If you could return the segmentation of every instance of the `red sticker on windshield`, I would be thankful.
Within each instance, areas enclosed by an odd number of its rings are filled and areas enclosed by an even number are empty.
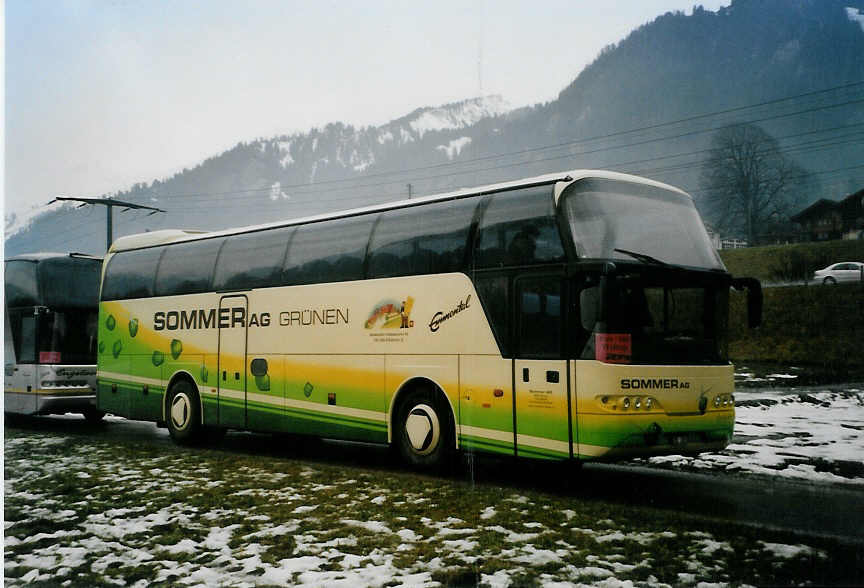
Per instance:
[[[631,334],[627,333],[595,333],[596,359],[603,362],[629,364],[632,358],[632,351]]]
[[[45,364],[57,364],[61,362],[61,352],[51,351],[41,351],[39,354],[39,362]]]

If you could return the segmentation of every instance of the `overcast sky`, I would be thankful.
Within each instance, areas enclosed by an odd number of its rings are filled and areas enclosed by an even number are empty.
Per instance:
[[[499,94],[514,107],[552,100],[605,46],[623,39],[631,30],[670,10],[690,11],[695,3],[714,11],[729,0],[441,0],[418,2],[371,0],[348,2],[269,0],[5,0],[5,212],[22,213],[59,195],[93,197],[169,176],[241,141],[299,131],[337,121],[361,126],[381,124],[423,106],[434,106],[481,95]]]

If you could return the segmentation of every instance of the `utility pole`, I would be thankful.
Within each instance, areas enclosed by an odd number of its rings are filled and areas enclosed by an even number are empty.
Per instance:
[[[110,248],[113,241],[113,208],[118,206],[124,208],[124,210],[135,209],[144,209],[152,211],[149,216],[158,212],[167,212],[162,209],[128,202],[110,199],[61,197],[57,196],[49,204],[59,201],[75,201],[83,203],[78,208],[91,204],[98,205],[102,205],[106,207],[106,236],[107,240],[106,245],[106,253]]]

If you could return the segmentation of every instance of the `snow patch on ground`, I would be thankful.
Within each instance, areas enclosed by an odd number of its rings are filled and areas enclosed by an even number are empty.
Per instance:
[[[736,420],[733,441],[725,450],[693,457],[669,456],[650,458],[647,463],[658,466],[709,471],[713,470],[852,485],[864,485],[864,390],[854,387],[833,390],[803,389],[746,389],[736,391]],[[752,374],[745,372],[735,376],[750,378]],[[793,377],[774,374],[768,377]]]
[[[675,569],[674,584],[707,586],[730,583],[724,563],[733,555],[739,561],[768,561],[775,567],[802,561],[827,562],[828,552],[802,543],[785,544],[766,539],[747,544],[701,531],[650,530],[648,526],[598,517],[587,520],[578,510],[542,504],[520,492],[505,491],[460,518],[441,506],[454,498],[441,495],[442,484],[428,484],[425,490],[402,492],[377,475],[350,470],[347,475],[323,477],[318,466],[302,464],[289,473],[257,463],[227,468],[216,476],[207,462],[190,460],[186,452],[145,453],[120,460],[100,443],[57,433],[41,433],[5,439],[4,526],[5,584],[12,587],[37,582],[56,586],[93,573],[105,584],[361,586],[440,586],[442,576],[494,559],[499,569],[469,581],[504,587],[525,585],[527,572],[535,571],[528,583],[547,586],[591,585],[617,587],[663,584],[651,573],[658,552],[685,564]],[[861,484],[864,437],[864,390],[853,387],[830,390],[749,390],[737,392],[736,438],[727,450],[694,458],[653,458],[650,463]],[[75,486],[70,498],[43,482],[56,477]],[[215,484],[227,499],[216,506],[203,499]],[[146,579],[130,583],[130,573]],[[281,504],[280,516],[269,509]],[[423,508],[423,517],[411,513]]]

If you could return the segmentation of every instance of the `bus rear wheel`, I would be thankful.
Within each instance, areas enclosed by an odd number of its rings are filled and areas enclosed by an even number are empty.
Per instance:
[[[170,435],[175,442],[181,445],[193,445],[199,443],[203,438],[200,414],[200,404],[198,394],[194,387],[188,381],[180,380],[171,386],[168,393],[167,416],[167,426]]]
[[[407,397],[401,402],[396,416],[395,433],[395,444],[403,461],[413,467],[436,470],[442,469],[451,462],[453,450],[453,425],[449,409],[439,395],[429,388],[418,388],[408,393]]]

